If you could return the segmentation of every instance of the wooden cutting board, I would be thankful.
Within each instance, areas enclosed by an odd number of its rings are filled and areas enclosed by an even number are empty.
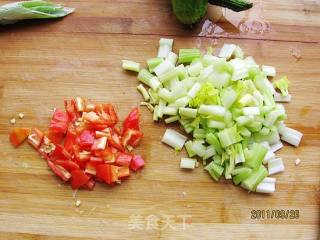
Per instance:
[[[110,0],[76,1],[60,1],[76,8],[76,12],[62,20],[52,21],[31,21],[0,29],[0,239],[225,239],[319,239],[320,169],[319,139],[320,131],[320,67],[320,12],[319,1],[257,1],[253,10],[238,14],[226,11],[225,18],[215,25],[207,19],[190,30],[176,22],[170,8],[170,1],[148,0]],[[27,143],[15,150],[8,144],[8,133],[11,127],[9,120],[21,112],[25,114],[24,120],[17,119],[16,126],[39,127],[46,130],[53,107],[63,107],[63,100],[79,96],[102,102],[111,102],[116,105],[122,118],[133,107],[137,106],[142,99],[135,89],[137,83],[136,76],[122,72],[120,60],[126,58],[145,63],[145,59],[156,56],[158,41],[161,36],[175,38],[174,49],[199,46],[202,50],[217,42],[217,49],[225,43],[234,43],[240,45],[247,55],[253,55],[258,63],[276,66],[278,76],[287,75],[291,82],[290,91],[293,97],[291,104],[285,104],[288,115],[287,124],[305,134],[299,149],[287,145],[278,153],[284,160],[286,171],[277,175],[277,193],[270,195],[251,194],[227,182],[214,183],[201,166],[191,173],[179,170],[179,159],[186,153],[176,155],[159,141],[165,130],[164,124],[153,122],[147,109],[141,108],[142,125],[145,136],[138,150],[148,162],[143,172],[133,175],[130,180],[112,189],[98,184],[93,192],[79,191],[74,198],[70,187],[61,183],[48,169],[46,164]],[[288,218],[281,218],[277,210],[293,210]],[[259,22],[264,31],[257,33],[256,29],[246,30],[245,26],[255,27]],[[78,198],[82,203],[78,209],[74,206]],[[301,158],[301,165],[295,166],[296,158]],[[298,62],[291,54],[302,56]],[[258,212],[266,214],[258,218]],[[1,0],[1,4],[9,2]]]

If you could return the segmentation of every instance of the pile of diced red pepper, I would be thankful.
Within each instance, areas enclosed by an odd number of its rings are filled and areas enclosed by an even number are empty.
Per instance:
[[[82,188],[92,190],[96,181],[104,182],[112,186],[124,179],[130,176],[130,170],[136,171],[140,169],[144,166],[144,160],[140,155],[136,155],[132,153],[133,148],[137,146],[143,135],[140,130],[139,121],[139,112],[138,108],[134,108],[129,114],[124,121],[121,128],[117,124],[119,120],[114,106],[110,104],[92,104],[81,98],[78,97],[69,101],[65,101],[65,110],[55,109],[50,124],[49,132],[44,133],[36,128],[32,130],[28,128],[13,128],[10,135],[10,141],[13,146],[17,147],[26,139],[40,154],[47,162],[51,170],[60,178],[65,182],[70,181],[73,189]]]

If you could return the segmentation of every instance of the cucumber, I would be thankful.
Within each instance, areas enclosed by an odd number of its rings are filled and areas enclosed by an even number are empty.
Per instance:
[[[253,6],[253,4],[246,0],[209,0],[209,3],[215,5],[223,7],[225,7],[234,11],[237,12],[243,11],[249,9]]]
[[[171,2],[174,13],[177,19],[184,24],[189,24],[187,25],[193,24],[201,20],[202,18],[206,13],[208,5],[208,0],[172,0]]]

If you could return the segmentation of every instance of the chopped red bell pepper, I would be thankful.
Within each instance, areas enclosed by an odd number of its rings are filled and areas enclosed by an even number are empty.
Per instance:
[[[130,168],[135,171],[143,167],[144,162],[140,155],[135,155],[126,152],[125,148],[132,150],[132,148],[138,144],[143,135],[139,127],[139,111],[137,107],[131,111],[122,125],[123,129],[116,125],[119,120],[114,106],[110,104],[94,104],[88,103],[83,99],[78,97],[74,100],[69,101],[65,101],[65,111],[59,109],[55,109],[50,124],[50,129],[44,135],[39,129],[33,129],[30,134],[30,129],[21,129],[17,128],[13,129],[10,135],[10,142],[15,146],[19,146],[27,137],[29,143],[39,152],[42,158],[46,159],[49,167],[56,175],[64,181],[71,180],[71,185],[73,189],[83,188],[84,189],[93,190],[96,180],[100,180],[109,185],[114,186],[118,179],[123,179],[130,176]]]
[[[21,144],[27,139],[31,132],[31,129],[29,128],[13,128],[11,131],[10,135],[10,139],[9,137],[11,143],[14,147],[18,147]]]
[[[57,132],[64,133],[62,134],[66,133],[66,132],[68,128],[68,120],[69,122],[68,114],[64,111],[61,110],[57,108],[54,111],[53,117],[52,117],[50,125],[50,130]]]
[[[96,175],[100,180],[104,181],[108,184],[110,185],[118,180],[117,171],[118,173],[118,167],[114,166],[115,165],[104,164],[100,164],[96,166]]]
[[[77,189],[86,185],[90,179],[90,177],[86,175],[84,171],[82,170],[75,170],[71,172],[71,183],[72,189]]]
[[[140,141],[143,136],[143,133],[137,130],[131,129],[127,129],[124,133],[122,137],[122,145],[125,146],[129,145],[133,147],[137,146],[138,145]]]
[[[118,170],[118,178],[120,179],[125,178],[130,176],[130,171],[129,167],[119,167]]]
[[[139,110],[138,108],[134,108],[128,115],[123,123],[123,132],[127,131],[129,129],[140,130],[139,123]]]
[[[126,166],[126,167],[130,166],[130,164],[132,159],[132,155],[124,153],[119,153],[116,158],[116,162],[115,160],[116,165],[122,166]]]
[[[146,164],[145,163],[143,159],[140,155],[134,155],[134,156],[131,162],[130,167],[132,170],[136,171],[142,168],[144,168],[142,167]]]
[[[35,149],[38,149],[40,146],[43,140],[44,136],[43,131],[42,133],[39,129],[35,128],[34,128],[31,133],[28,137],[28,143],[32,145]]]
[[[94,132],[89,130],[84,130],[86,131],[83,131],[80,135],[78,140],[80,147],[86,150],[90,150],[92,145],[93,145],[95,138],[95,134]]]
[[[58,165],[62,167],[68,171],[71,172],[75,170],[76,170],[80,169],[79,165],[77,163],[70,160],[57,160],[54,162],[57,166]]]
[[[47,161],[47,163],[50,169],[60,178],[65,182],[66,182],[71,178],[71,174],[64,168],[62,166],[56,165],[52,162],[51,161]]]

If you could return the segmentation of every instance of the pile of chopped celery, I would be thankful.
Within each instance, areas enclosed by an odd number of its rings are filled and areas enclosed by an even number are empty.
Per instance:
[[[138,78],[142,83],[137,88],[145,100],[142,104],[146,106],[153,114],[153,121],[164,119],[165,123],[179,122],[184,131],[192,136],[192,140],[172,129],[167,129],[161,141],[179,151],[185,146],[189,158],[181,158],[180,168],[192,169],[197,167],[197,158],[202,158],[204,168],[216,182],[221,178],[232,179],[233,183],[251,191],[266,193],[274,193],[276,179],[268,176],[284,171],[284,165],[282,159],[275,156],[275,152],[283,147],[281,140],[298,147],[303,134],[283,124],[286,117],[285,107],[278,102],[288,102],[292,99],[288,91],[289,82],[286,76],[271,82],[268,78],[276,76],[276,69],[271,66],[259,66],[251,56],[245,57],[241,48],[233,44],[225,44],[216,57],[212,50],[209,46],[207,53],[203,55],[199,49],[180,49],[178,55],[172,51],[173,40],[161,38],[158,56],[147,60],[147,69],[140,69],[140,63],[124,60],[123,65],[124,69],[138,72]]]

